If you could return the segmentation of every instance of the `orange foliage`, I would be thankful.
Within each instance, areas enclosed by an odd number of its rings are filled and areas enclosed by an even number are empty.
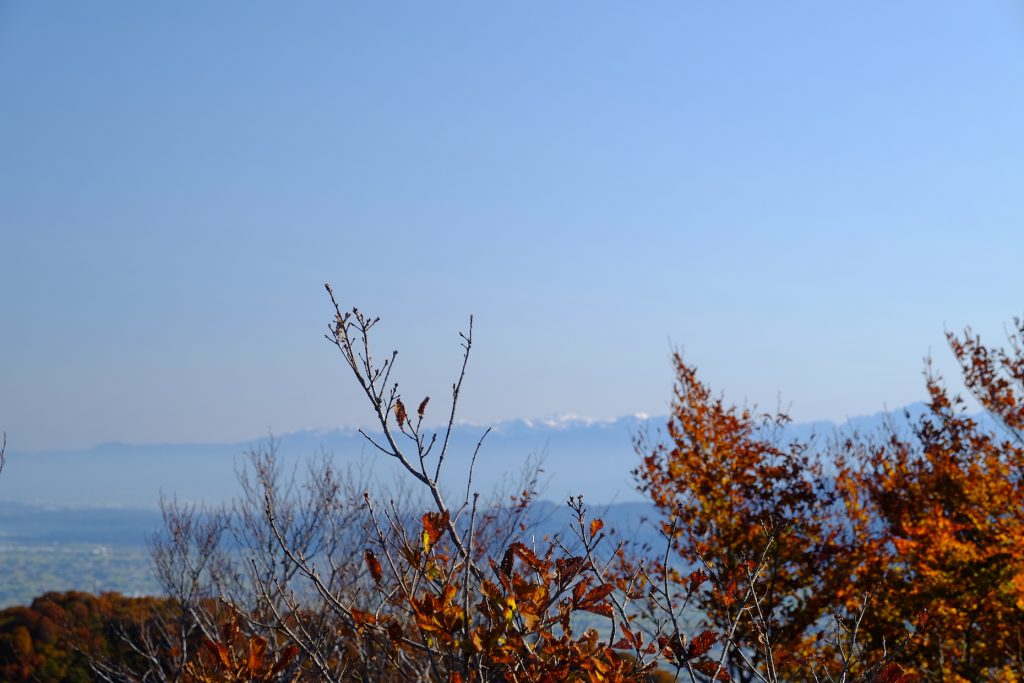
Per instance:
[[[927,680],[973,681],[986,679],[1019,680],[1024,674],[1024,463],[1020,426],[1021,368],[1024,358],[1016,344],[1011,352],[988,348],[968,332],[961,338],[950,334],[951,346],[963,369],[967,385],[990,413],[1000,418],[1008,429],[1002,436],[966,414],[963,399],[949,394],[938,377],[928,373],[929,408],[905,436],[892,428],[884,440],[848,444],[840,461],[843,486],[865,543],[857,579],[879,583],[877,614],[866,630],[875,644],[891,638],[918,614],[927,614],[927,628],[922,628],[914,652],[905,659]]]
[[[579,526],[587,531],[580,555],[568,555],[551,544],[542,555],[521,542],[513,542],[499,558],[488,558],[490,575],[468,580],[471,569],[443,533],[447,520],[436,512],[423,515],[420,545],[403,544],[398,555],[404,563],[398,576],[387,577],[376,554],[368,550],[364,558],[377,590],[378,606],[374,611],[348,610],[342,628],[354,642],[374,643],[398,679],[426,678],[455,681],[505,680],[540,681],[646,681],[658,673],[651,656],[659,653],[663,645],[645,641],[642,632],[632,630],[613,593],[630,590],[624,579],[608,575],[607,581],[591,559],[604,523],[597,519],[585,523],[582,508],[577,508]],[[579,630],[575,617],[585,612],[612,620],[619,617],[614,644],[591,627]],[[711,666],[705,655],[712,644],[696,639],[685,656],[696,666]],[[353,658],[339,668],[356,671],[364,648],[348,654]],[[622,657],[623,651],[635,652],[641,657]]]
[[[850,556],[836,516],[836,497],[821,464],[807,444],[796,441],[780,444],[777,435],[788,420],[784,415],[762,416],[726,404],[697,379],[696,370],[674,355],[677,382],[668,428],[669,444],[649,444],[642,438],[637,445],[643,461],[635,471],[640,487],[666,516],[665,528],[683,561],[692,565],[707,562],[719,590],[701,597],[698,604],[707,616],[709,624],[720,632],[729,632],[737,620],[736,596],[750,592],[755,576],[746,570],[748,563],[759,559],[770,544],[766,573],[756,579],[765,587],[759,597],[760,609],[771,616],[771,628],[757,635],[753,623],[741,619],[735,628],[736,638],[749,646],[754,665],[763,666],[783,652],[788,663],[799,670],[819,647],[814,636],[820,619],[842,594],[845,560]],[[734,653],[733,666],[742,666],[741,652]],[[786,662],[772,662],[786,670]]]
[[[782,442],[778,437],[786,416],[760,416],[725,404],[697,379],[695,369],[675,355],[677,382],[666,444],[637,441],[643,464],[635,471],[641,486],[665,515],[664,527],[682,561],[692,564],[707,563],[717,592],[699,598],[708,623],[720,634],[734,628],[737,638],[733,671],[774,671],[784,680],[803,678],[809,667],[854,671],[883,681],[904,678],[939,681],[1024,680],[1024,350],[1024,322],[1018,320],[1008,349],[989,348],[969,331],[948,337],[969,389],[1005,429],[1001,435],[966,414],[963,400],[949,394],[938,377],[927,373],[929,400],[927,413],[902,429],[894,422],[877,435],[856,435],[818,450],[804,442]],[[750,596],[757,616],[744,622],[729,599],[722,600],[721,587]],[[839,638],[826,638],[827,624],[834,620],[840,631],[855,637],[860,659],[853,668]],[[764,551],[766,572],[762,577],[736,570]],[[666,567],[667,577],[680,584],[686,578]]]
[[[244,635],[237,619],[230,619],[222,627],[219,640],[205,640],[195,659],[186,664],[186,670],[194,683],[269,683],[273,681],[295,680],[299,674],[294,670],[289,671],[289,665],[299,652],[299,648],[294,645],[285,646],[280,652],[273,652],[266,638]]]

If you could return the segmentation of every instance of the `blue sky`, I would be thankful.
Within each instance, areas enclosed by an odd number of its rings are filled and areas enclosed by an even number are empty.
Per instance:
[[[516,3],[0,2],[0,424],[17,450],[79,447],[102,441],[230,441],[301,428],[367,423],[367,409],[322,333],[330,312],[321,284],[331,281],[342,300],[381,315],[380,350],[401,349],[399,375],[409,396],[444,395],[459,361],[457,331],[476,314],[477,351],[467,380],[463,417],[478,422],[570,412],[594,417],[665,412],[671,389],[670,349],[676,344],[728,398],[774,407],[780,397],[796,419],[840,419],[922,399],[922,357],[929,352],[953,376],[942,330],[971,324],[995,340],[1022,309],[1024,233],[1024,10],[1016,1],[861,1],[855,2]]]

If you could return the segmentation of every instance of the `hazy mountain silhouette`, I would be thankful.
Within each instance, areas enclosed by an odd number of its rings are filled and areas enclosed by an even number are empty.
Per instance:
[[[94,507],[155,508],[162,493],[188,500],[224,501],[238,493],[235,469],[245,462],[245,451],[266,444],[266,439],[247,442],[212,444],[136,444],[108,443],[77,451],[26,453],[11,452],[0,482],[0,501],[64,507]],[[638,460],[632,446],[634,435],[645,431],[655,438],[666,422],[664,417],[630,416],[604,422],[570,417],[542,420],[513,420],[495,424],[480,451],[472,488],[486,494],[505,481],[514,485],[530,457],[543,457],[544,498],[559,503],[568,496],[583,493],[593,505],[644,500],[635,489],[631,472]],[[308,430],[277,436],[280,458],[287,467],[302,467],[309,457],[327,453],[339,465],[362,463],[379,484],[392,481],[398,470],[354,429]],[[826,421],[787,425],[776,437],[783,440],[833,437],[838,431],[868,433],[880,429],[887,419],[905,425],[904,411],[915,417],[924,413],[924,404],[914,404],[904,409],[853,418],[840,425]],[[443,483],[452,491],[462,491],[472,451],[486,428],[462,423],[454,431]]]

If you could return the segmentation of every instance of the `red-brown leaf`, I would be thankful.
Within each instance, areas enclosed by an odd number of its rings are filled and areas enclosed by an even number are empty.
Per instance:
[[[378,586],[378,588],[381,584],[382,576],[382,569],[380,564],[373,552],[371,550],[367,549],[364,554],[364,559],[367,567],[373,579]]]
[[[397,423],[400,430],[404,428],[404,425],[407,419],[407,411],[401,399],[397,399],[395,409]]]

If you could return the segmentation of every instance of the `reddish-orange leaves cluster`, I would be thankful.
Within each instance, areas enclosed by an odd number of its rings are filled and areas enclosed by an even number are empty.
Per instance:
[[[279,652],[271,652],[267,639],[259,636],[246,636],[239,627],[238,619],[231,619],[223,623],[219,640],[206,640],[197,657],[186,665],[186,670],[195,683],[267,683],[280,680],[286,669],[299,652],[299,648],[292,644],[281,648]]]
[[[521,680],[646,681],[657,669],[656,659],[662,649],[672,649],[666,640],[646,642],[642,631],[629,627],[630,617],[619,619],[619,640],[613,645],[590,627],[577,634],[576,616],[588,613],[611,619],[617,615],[612,595],[621,589],[614,575],[605,580],[586,556],[563,555],[551,544],[542,556],[520,541],[508,546],[499,560],[489,559],[490,576],[469,585],[443,539],[444,518],[430,514],[423,516],[425,552],[406,556],[423,564],[413,575],[421,577],[419,591],[406,593],[384,585],[377,577],[381,570],[375,555],[368,551],[364,557],[377,586],[382,606],[376,615],[353,611],[358,638],[378,636],[387,639],[393,656],[410,660],[431,660],[452,680]],[[689,643],[680,657],[698,667],[712,666],[706,656],[716,639],[704,633]],[[649,658],[645,661],[621,656],[617,650],[631,650]],[[587,527],[594,540],[604,523],[593,519]],[[406,611],[413,617],[406,623],[394,615]]]
[[[1021,680],[1024,675],[1024,336],[1024,321],[1018,320],[1008,349],[989,348],[969,332],[948,337],[969,389],[1006,430],[1001,433],[966,414],[963,400],[949,394],[937,376],[927,375],[928,410],[902,427],[895,422],[878,433],[829,441],[823,446],[779,439],[786,416],[761,416],[725,404],[697,379],[696,370],[675,356],[677,383],[666,443],[637,442],[643,460],[636,472],[641,487],[665,514],[665,525],[683,562],[704,563],[715,588],[698,602],[719,634],[732,628],[749,647],[745,656],[737,648],[733,668],[754,667],[796,677],[814,665],[833,671],[858,671],[877,680]],[[759,615],[745,622],[736,618],[744,597]],[[747,568],[760,557],[766,572],[758,577]],[[835,636],[826,628],[837,608],[850,618],[835,617]],[[855,666],[849,653],[861,653]],[[680,584],[684,577],[669,573]]]
[[[912,425],[908,435],[892,430],[884,439],[853,445],[841,462],[844,488],[864,540],[858,578],[879,583],[877,615],[867,625],[867,634],[876,644],[895,635],[918,614],[928,613],[928,627],[920,629],[910,661],[925,678],[937,680],[1019,679],[1024,661],[1024,450],[1019,427],[1022,355],[1012,336],[1010,350],[988,348],[968,332],[961,338],[950,335],[951,346],[963,369],[966,384],[987,410],[1007,428],[1001,433],[966,414],[963,399],[949,394],[938,377],[928,373],[929,410]]]
[[[784,415],[762,416],[726,404],[697,379],[696,370],[674,355],[677,380],[668,430],[669,443],[637,442],[643,463],[635,471],[641,488],[665,514],[665,532],[670,533],[683,561],[693,564],[706,562],[715,582],[715,590],[699,597],[698,604],[718,631],[730,632],[737,617],[736,602],[751,591],[756,578],[767,588],[759,598],[761,608],[774,622],[759,650],[749,655],[756,660],[767,658],[770,649],[811,656],[814,646],[807,637],[825,610],[836,598],[837,584],[826,583],[840,573],[846,552],[836,514],[835,494],[821,464],[805,442],[780,443],[779,435],[787,420]],[[757,644],[751,622],[743,620],[734,627],[740,638]],[[765,576],[755,577],[752,568],[768,549],[769,555]]]

